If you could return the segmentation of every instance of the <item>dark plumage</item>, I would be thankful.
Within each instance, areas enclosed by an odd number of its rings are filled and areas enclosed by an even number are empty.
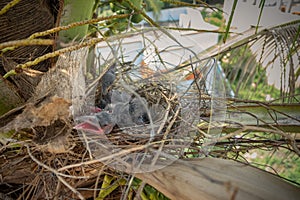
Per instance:
[[[100,128],[94,128],[95,126],[90,120],[83,123],[80,127],[83,131],[86,127],[87,132],[88,130],[99,133],[103,132],[106,134],[110,132],[116,124],[120,128],[136,127],[136,125],[145,125],[151,123],[147,112],[148,104],[145,98],[141,97],[136,97],[124,91],[113,89],[113,85],[116,79],[116,64],[113,64],[102,77],[98,83],[95,95],[95,106],[102,110],[93,114],[92,116],[96,118],[97,124]]]
[[[150,124],[150,119],[148,113],[149,112],[153,121],[159,120],[161,111],[162,110],[160,106],[151,106],[150,108],[145,98],[139,97],[130,97],[129,93],[112,90],[113,102],[109,106],[111,110],[109,111],[106,109],[88,116],[82,117],[83,123],[75,127],[78,129],[84,130],[101,134],[109,134],[116,125],[124,131],[130,131],[127,133],[144,133],[146,130],[137,128],[137,126],[146,126]]]
[[[114,123],[112,119],[111,114],[108,113],[104,111],[101,112],[97,113],[96,114],[96,118],[97,118],[100,125],[102,127],[109,125],[114,124]]]
[[[147,112],[147,101],[143,98],[133,98],[129,103],[129,114],[133,122],[134,123],[138,125],[147,124],[150,122]]]
[[[97,87],[95,95],[95,105],[100,108],[103,109],[109,104],[111,103],[112,90],[111,89],[114,82],[116,78],[116,64],[113,64],[104,75],[103,75],[98,84]]]

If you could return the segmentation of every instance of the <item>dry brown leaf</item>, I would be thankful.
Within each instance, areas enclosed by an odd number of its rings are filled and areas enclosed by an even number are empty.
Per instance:
[[[69,108],[71,104],[70,102],[60,97],[54,96],[40,105],[36,105],[33,103],[28,103],[25,107],[24,111],[20,114],[12,121],[0,129],[0,131],[4,131],[4,132],[12,130],[20,130],[26,128],[32,128],[38,126],[48,126],[53,123],[57,120],[61,120],[67,122],[68,122],[70,115]]]
[[[35,124],[41,126],[45,126],[49,125],[55,121],[56,120],[61,119],[66,121],[70,115],[69,112],[70,102],[60,97],[59,97],[53,96],[55,97],[52,97],[50,102],[36,109],[33,109],[32,111],[33,115],[35,115],[39,124]]]

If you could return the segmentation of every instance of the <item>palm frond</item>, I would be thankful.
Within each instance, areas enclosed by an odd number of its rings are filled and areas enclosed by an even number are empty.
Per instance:
[[[243,80],[244,85],[238,85],[241,87],[245,86],[249,79],[253,79],[254,74],[257,70],[257,66],[260,65],[267,71],[278,69],[277,70],[280,75],[280,88],[282,96],[287,95],[293,96],[297,87],[299,84],[299,74],[296,73],[299,69],[300,51],[299,53],[300,45],[300,39],[299,35],[300,29],[300,20],[295,21],[263,29],[259,28],[256,34],[256,28],[252,28],[242,34],[240,34],[230,38],[225,44],[215,46],[200,56],[203,57],[212,57],[210,56],[221,58],[228,53],[233,54],[235,50],[243,48],[251,50],[253,56],[248,56],[247,60],[243,54],[240,58],[239,66],[234,66],[234,71],[241,74],[231,74],[233,79],[239,77],[239,80]]]

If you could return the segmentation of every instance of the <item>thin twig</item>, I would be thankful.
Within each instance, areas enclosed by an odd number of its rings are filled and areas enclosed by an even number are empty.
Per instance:
[[[74,193],[78,196],[79,199],[84,200],[85,198],[73,187],[64,180],[61,176],[62,175],[67,176],[65,175],[60,173],[56,170],[42,163],[38,160],[31,154],[30,149],[28,145],[26,145],[27,149],[27,151],[32,160],[34,161],[39,165],[50,171],[56,175],[59,180],[60,181]]]
[[[59,171],[63,171],[72,168],[79,167],[96,163],[101,162],[112,159],[115,159],[117,157],[129,154],[129,153],[141,150],[148,148],[148,145],[140,145],[138,146],[130,149],[119,151],[121,152],[113,153],[111,155],[98,159],[96,159],[88,161],[75,164],[69,165],[61,168],[57,170]]]
[[[48,39],[20,39],[22,40],[17,40],[11,41],[0,43],[0,50],[5,51],[1,49],[8,48],[13,48],[23,46],[27,46],[44,45],[49,46],[54,44],[54,40]]]
[[[19,0],[12,0],[12,1],[5,5],[0,11],[0,16],[4,14],[8,11],[10,10],[8,9],[10,9],[18,3],[21,1]]]

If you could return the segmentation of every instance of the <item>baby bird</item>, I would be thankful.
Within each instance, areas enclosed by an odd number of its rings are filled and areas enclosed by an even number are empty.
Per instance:
[[[98,83],[95,95],[95,105],[101,109],[104,109],[107,105],[111,103],[112,88],[112,84],[113,84],[116,78],[116,64],[114,63],[102,77]]]

